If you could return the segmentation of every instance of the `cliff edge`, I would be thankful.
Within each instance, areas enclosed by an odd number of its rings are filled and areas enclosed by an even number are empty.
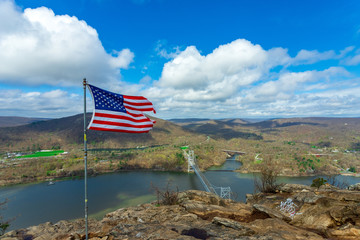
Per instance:
[[[330,186],[323,186],[319,188],[313,188],[308,186],[293,184],[286,184],[279,187],[276,194],[266,194],[260,193],[247,196],[247,203],[243,203],[222,199],[210,193],[193,190],[178,193],[176,205],[159,205],[155,202],[117,210],[106,215],[101,221],[91,220],[89,224],[89,239],[96,240],[131,239],[244,239],[248,240],[263,239],[305,239],[309,240],[322,239],[360,239],[360,191],[341,190]],[[55,239],[59,240],[80,239],[85,239],[84,228],[84,220],[76,220],[72,221],[61,221],[55,224],[47,223],[9,232],[2,236],[4,240],[12,240],[19,239],[36,240]]]

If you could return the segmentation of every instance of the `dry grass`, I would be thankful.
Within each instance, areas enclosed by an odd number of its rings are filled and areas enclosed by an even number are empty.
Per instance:
[[[174,205],[178,204],[178,197],[179,191],[177,186],[176,189],[177,190],[172,189],[170,180],[168,181],[166,186],[165,189],[161,189],[158,187],[151,184],[152,189],[154,190],[157,197],[157,204],[160,205]]]

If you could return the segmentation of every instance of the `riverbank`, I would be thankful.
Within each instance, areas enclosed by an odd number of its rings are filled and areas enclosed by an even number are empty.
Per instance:
[[[9,179],[0,179],[0,187],[10,186],[14,185],[23,184],[35,183],[48,182],[53,181],[51,182],[79,179],[84,177],[84,169],[78,169],[69,171],[62,169],[51,176],[42,176],[32,177],[22,175],[22,176],[7,178]],[[101,165],[104,163],[102,163],[88,169],[88,176],[93,177],[100,175],[119,172],[124,172],[135,171],[139,172],[143,171],[162,172],[187,172],[186,163],[182,166],[174,166],[166,168],[159,165],[155,167],[151,168],[146,168],[142,167],[137,164],[133,165],[128,164],[120,169],[110,169]],[[316,174],[308,172],[293,172],[289,173],[284,170],[277,175],[283,177],[312,177],[317,176],[338,175],[347,176],[360,177],[360,174],[356,173],[346,173],[342,172],[336,173],[332,172],[326,173],[321,172]],[[256,174],[261,171],[253,169],[251,171],[241,168],[242,162],[238,160],[230,160],[230,162],[235,162],[240,163],[234,167],[236,169],[231,169],[232,171],[245,174]],[[209,170],[215,169],[216,170],[220,169],[224,170],[222,167],[226,163],[228,159],[223,159],[225,160],[215,162],[217,163],[209,167],[209,164],[202,164],[204,171]],[[230,170],[225,168],[225,170]]]
[[[94,151],[88,158],[88,176],[94,176],[109,173],[124,171],[165,171],[186,172],[188,163],[184,157],[182,151],[178,146],[157,146],[150,149],[143,149],[139,148],[115,152],[100,152]],[[59,180],[72,178],[83,177],[84,173],[84,164],[82,155],[83,153],[79,151],[70,152],[65,156],[47,157],[23,159],[10,159],[0,162],[0,187],[18,184],[47,181],[54,179]],[[226,154],[213,147],[205,145],[202,145],[197,151],[197,158],[199,166],[202,170],[210,167],[214,165],[222,165],[226,160]]]
[[[105,239],[109,240],[116,239],[245,239],[249,240],[264,239],[306,239],[310,240],[325,239],[345,239],[352,240],[359,239],[360,235],[360,192],[356,191],[341,190],[330,186],[323,186],[318,189],[303,185],[293,184],[286,184],[279,187],[277,193],[271,194],[260,193],[255,195],[248,194],[246,203],[235,202],[231,200],[224,200],[210,193],[193,190],[182,192],[177,195],[177,201],[175,205],[160,205],[156,202],[139,205],[135,207],[122,208],[108,214],[100,221],[91,219],[89,225],[89,239]],[[50,222],[36,226],[10,231],[2,237],[7,240],[28,239],[84,239],[84,219],[79,219],[72,221],[60,221],[54,224]],[[293,206],[295,211],[289,211]]]
[[[84,171],[83,169],[78,171],[73,171],[66,173],[61,174],[61,176],[41,177],[37,177],[36,179],[32,178],[20,178],[14,179],[0,180],[0,187],[5,187],[23,184],[33,184],[47,182],[53,182],[71,180],[80,179],[84,177]],[[128,172],[168,172],[170,171],[166,169],[154,169],[134,168],[130,168],[126,169],[119,169],[111,171],[107,170],[101,171],[94,171],[94,169],[88,169],[88,176],[91,177],[95,177],[101,175],[109,174],[113,173]],[[183,170],[178,170],[180,171],[172,170],[170,172],[186,172]]]
[[[333,172],[329,173],[323,172],[321,173],[314,174],[312,173],[292,173],[294,174],[282,173],[281,173],[276,176],[283,177],[307,177],[326,176],[334,176],[339,175],[344,176],[359,177],[360,179],[360,174],[358,173],[341,173],[343,172],[335,173]],[[243,174],[257,174],[261,172],[259,170],[249,171],[240,169],[238,170],[234,170],[234,172],[242,173]]]

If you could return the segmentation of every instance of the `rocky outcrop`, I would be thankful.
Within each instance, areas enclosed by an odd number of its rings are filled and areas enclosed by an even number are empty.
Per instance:
[[[350,190],[355,191],[360,191],[360,183],[356,183],[358,184],[351,185],[347,188]]]
[[[335,239],[360,239],[360,192],[356,191],[341,190],[328,185],[324,185],[318,189],[296,184],[287,184],[278,188],[279,192],[272,195],[258,194],[258,196],[249,196],[248,204],[254,205],[259,204],[271,209],[276,209],[291,217],[290,225],[315,232],[326,238]],[[292,210],[287,212],[285,207],[281,208],[289,198],[292,204]]]
[[[264,206],[265,205],[254,204],[253,207],[255,210],[266,214],[267,215],[272,218],[277,218],[287,222],[290,222],[291,220],[291,218],[287,216],[286,216],[281,212],[277,210]]]
[[[323,187],[319,189],[301,185],[292,185],[288,184],[280,187],[277,194],[264,194],[248,195],[248,200],[246,204],[220,198],[210,193],[194,190],[183,192],[178,195],[178,204],[169,206],[158,205],[154,203],[143,204],[138,206],[119,209],[106,215],[101,221],[91,220],[89,224],[89,239],[95,240],[130,239],[240,239],[248,240],[264,239],[305,239],[309,240],[326,239],[360,239],[360,192],[336,189]],[[84,239],[84,221],[79,219],[74,221],[61,221],[55,224],[47,223],[23,229],[12,231],[2,237],[7,240],[26,239],[40,240],[51,239]]]

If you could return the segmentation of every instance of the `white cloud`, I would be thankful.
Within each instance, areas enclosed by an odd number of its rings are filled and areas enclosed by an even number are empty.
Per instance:
[[[246,98],[238,97],[228,101],[235,101],[233,112],[236,112],[236,106],[243,106],[243,109],[238,108],[237,111],[241,111],[238,117],[294,117],[317,116],[358,116],[360,113],[360,102],[357,94],[360,90],[360,86],[352,88],[347,88],[343,86],[343,89],[328,89],[318,92],[302,92],[290,95],[286,98],[279,97],[265,101],[248,101]],[[228,117],[234,117],[230,113]]]
[[[226,86],[230,74],[224,74],[223,78],[207,78],[207,81],[201,81],[208,72],[199,71],[208,60],[209,56],[202,56],[193,46],[180,53],[178,57],[168,63],[174,66],[174,79],[164,82],[159,81],[155,86],[143,93],[154,101],[159,113],[171,118],[194,117],[200,117],[220,118],[237,116],[242,117],[307,116],[339,115],[339,105],[354,97],[352,89],[358,89],[359,85],[354,83],[355,79],[350,80],[352,76],[344,67],[331,67],[321,71],[315,70],[300,72],[291,72],[287,70],[283,70],[277,73],[270,74],[271,67],[287,65],[290,59],[285,49],[273,49],[261,51],[265,57],[263,61],[258,61],[251,69],[256,69],[258,75],[254,81],[243,83],[241,78],[235,79],[241,83],[234,81],[233,85]],[[212,73],[223,71],[223,67],[229,64],[221,65],[221,58],[213,66]],[[237,77],[251,73],[246,67],[238,67]],[[187,84],[183,84],[189,75],[193,78]],[[339,95],[334,96],[338,89]],[[356,114],[352,109],[349,113]],[[185,69],[190,72],[184,74]],[[197,76],[194,69],[198,71]],[[226,58],[226,53],[222,56]],[[179,76],[183,78],[175,79]],[[183,66],[175,66],[183,64]]]
[[[288,103],[289,106],[293,106],[294,110],[287,113],[290,115],[299,115],[299,113],[304,116],[358,116],[360,113],[360,103],[358,100],[357,94],[360,90],[360,87],[349,89],[350,88],[342,89],[336,89],[328,90],[320,92],[299,94],[293,98],[291,102]]]
[[[358,55],[354,55],[356,56],[349,57],[342,62],[346,65],[348,65],[352,66],[359,65],[360,63],[360,54]]]
[[[162,57],[166,59],[172,59],[179,55],[180,51],[180,47],[179,46],[175,47],[170,50],[168,50],[163,46],[166,45],[166,41],[158,41],[156,47],[155,46],[155,51],[157,54],[157,55]]]
[[[71,94],[59,89],[46,92],[26,92],[19,90],[0,90],[0,115],[5,116],[17,116],[38,117],[42,117],[49,118],[61,116],[67,116],[82,112],[83,107],[82,102],[83,97],[76,94]]]
[[[0,1],[0,81],[10,83],[18,83],[32,85],[40,84],[57,85],[77,85],[81,84],[81,78],[86,77],[94,83],[107,82],[116,82],[119,77],[119,68],[127,68],[135,56],[128,48],[121,51],[114,51],[113,55],[106,53],[98,37],[97,31],[88,25],[87,23],[69,15],[55,15],[53,11],[45,7],[33,9],[25,9],[23,12],[16,8],[13,1]]]
[[[306,50],[300,50],[296,56],[289,61],[289,65],[294,65],[311,64],[322,61],[326,60],[337,59],[342,59],[347,55],[352,52],[355,48],[354,46],[349,46],[342,50],[337,54],[334,50],[324,51],[325,52],[320,52],[317,50],[310,50],[312,51]]]
[[[333,101],[334,97],[317,95],[309,92],[320,93],[326,93],[332,89],[353,88],[346,84],[342,87],[342,80],[351,79],[352,75],[344,67],[330,67],[324,70],[312,70],[300,72],[291,72],[285,68],[295,60],[289,57],[286,49],[280,48],[274,48],[266,51],[258,45],[254,45],[245,40],[237,40],[226,45],[220,46],[208,55],[204,56],[193,46],[188,47],[176,57],[164,65],[162,77],[153,87],[143,92],[155,101],[155,106],[159,109],[158,114],[162,112],[169,117],[180,118],[184,116],[176,114],[180,112],[188,117],[228,117],[299,116],[307,114],[321,116],[321,109],[329,109],[323,112],[329,115],[331,110],[336,114],[336,106],[348,96],[344,96],[336,101],[331,107],[325,105]],[[303,58],[307,64],[312,61],[324,59],[331,56],[330,52],[321,56],[309,54],[307,59],[303,54]],[[305,106],[314,106],[318,103],[316,115]],[[284,68],[279,72],[270,72],[275,65]],[[311,103],[302,102],[303,99],[311,99]],[[343,56],[347,55],[344,51]]]
[[[343,67],[331,66],[324,70],[313,70],[293,72],[286,68],[291,65],[306,65],[331,58],[338,59],[345,56],[355,48],[349,47],[337,54],[333,51],[320,52],[303,50],[294,58],[289,57],[287,49],[281,48],[276,48],[265,50],[260,45],[255,45],[244,39],[239,39],[227,44],[221,45],[208,55],[204,55],[194,46],[190,46],[164,65],[162,76],[153,86],[142,92],[154,102],[160,113],[172,117],[212,117],[257,116],[285,116],[299,115],[307,111],[306,104],[300,100],[303,98],[309,98],[307,94],[329,91],[333,88],[339,89],[341,82],[347,79],[351,79],[352,75]],[[328,102],[325,97],[318,96],[319,102],[312,98],[312,104],[320,104],[325,109],[324,105]],[[276,66],[281,66],[280,71],[271,71]]]
[[[314,71],[316,70],[301,72],[290,72],[280,73],[279,78],[275,81],[269,81],[262,84],[258,86],[252,88],[244,93],[246,101],[257,102],[264,102],[275,101],[281,99],[289,99],[296,94],[304,91],[309,90],[309,86],[312,86],[311,90],[322,89],[315,86],[319,86],[318,81],[330,81],[335,78],[343,76],[348,76],[349,74],[344,68],[340,67],[332,67],[322,71]]]
[[[131,62],[133,62],[134,57],[134,53],[133,53],[128,49],[124,49],[121,51],[114,51],[115,57],[111,58],[110,57],[110,62],[111,66],[115,69],[118,68],[127,69],[129,66]]]
[[[347,65],[358,65],[360,61],[360,51],[354,46],[350,46],[341,51],[300,50],[295,57],[290,57],[286,48],[265,49],[244,39],[239,39],[217,47],[210,53],[205,55],[195,46],[188,46],[182,52],[180,47],[167,48],[159,41],[155,50],[156,55],[169,60],[163,67],[161,77],[157,80],[145,74],[149,64],[143,68],[144,76],[138,84],[120,81],[120,70],[129,68],[134,59],[134,53],[128,49],[107,53],[102,45],[96,30],[83,21],[67,15],[57,15],[50,9],[44,7],[22,11],[16,7],[12,0],[0,0],[0,82],[5,82],[8,86],[29,85],[79,86],[85,76],[91,83],[112,91],[134,95],[143,95],[153,102],[160,118],[208,117],[213,118],[235,117],[318,116],[342,114],[360,115],[360,103],[358,95],[360,88],[356,74],[349,72]],[[0,115],[18,115],[46,117],[66,116],[82,112],[82,96],[59,89],[45,91],[0,90]],[[336,61],[328,61],[321,66],[322,70],[318,70],[311,64],[330,59],[338,61],[343,67],[332,65]],[[91,103],[89,98],[89,110],[91,110]]]
[[[323,52],[320,52],[316,50],[309,51],[307,50],[302,50],[298,52],[298,54],[292,59],[292,63],[293,65],[308,64],[312,64],[319,61],[333,59],[337,58],[337,57],[336,53],[332,50]]]
[[[355,46],[350,46],[348,47],[347,47],[343,50],[340,51],[339,58],[343,58],[344,57],[355,49]]]
[[[239,39],[228,44],[222,45],[206,56],[201,55],[195,46],[190,46],[178,54],[175,58],[164,65],[161,77],[155,86],[161,89],[166,89],[167,92],[175,92],[174,97],[195,101],[210,100],[223,100],[236,93],[239,88],[249,85],[260,80],[263,76],[267,74],[271,68],[284,62],[289,58],[286,50],[279,48],[266,51],[258,45],[254,45],[245,39]]]

